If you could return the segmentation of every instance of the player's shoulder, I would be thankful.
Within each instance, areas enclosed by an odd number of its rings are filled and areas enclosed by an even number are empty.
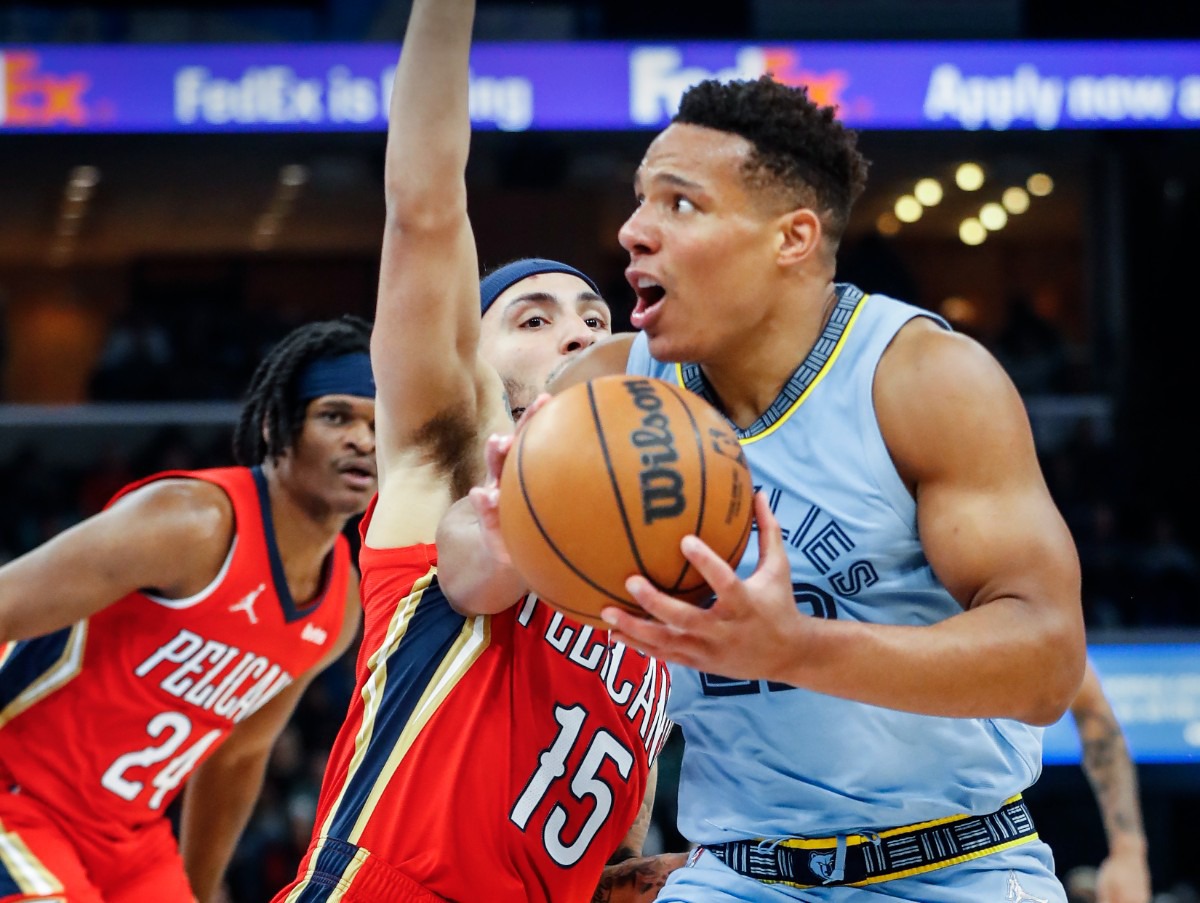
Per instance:
[[[222,485],[201,478],[178,476],[169,476],[148,482],[127,492],[112,505],[110,512],[112,516],[142,522],[173,537],[199,541],[227,536],[232,530],[234,522],[234,502]]]
[[[892,389],[902,392],[902,398],[912,398],[914,393],[927,391],[938,393],[988,392],[1007,389],[1011,382],[996,358],[980,343],[967,335],[950,330],[930,317],[918,316],[912,318],[900,328],[882,355],[878,366],[876,384],[878,389]]]

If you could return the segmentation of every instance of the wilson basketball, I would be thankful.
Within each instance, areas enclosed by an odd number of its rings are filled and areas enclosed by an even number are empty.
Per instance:
[[[514,564],[541,599],[582,622],[605,627],[598,614],[610,604],[643,615],[624,587],[625,578],[640,572],[665,593],[702,604],[711,599],[711,590],[679,550],[682,537],[696,534],[727,562],[736,567],[750,536],[753,486],[744,454],[731,428],[705,400],[663,380],[623,375],[605,377],[570,388],[554,398],[524,426],[508,456],[501,475],[500,527]]]

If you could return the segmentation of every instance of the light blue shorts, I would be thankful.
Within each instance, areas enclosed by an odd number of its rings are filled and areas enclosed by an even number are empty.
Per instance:
[[[912,877],[895,879],[861,887],[843,887],[797,889],[763,883],[740,875],[706,852],[691,860],[689,865],[674,872],[656,899],[660,903],[772,903],[881,903],[885,900],[901,900],[913,903],[1067,903],[1065,891],[1055,875],[1052,853],[1047,845],[1039,841],[1032,842]]]

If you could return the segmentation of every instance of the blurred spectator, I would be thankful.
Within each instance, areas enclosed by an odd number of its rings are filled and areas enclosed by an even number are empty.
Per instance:
[[[160,400],[172,397],[171,375],[175,360],[171,339],[163,325],[147,308],[136,305],[110,329],[89,388],[91,397],[96,400]]]

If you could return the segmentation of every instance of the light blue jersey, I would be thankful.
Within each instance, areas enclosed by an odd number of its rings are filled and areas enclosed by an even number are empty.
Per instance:
[[[691,842],[709,845],[748,838],[823,837],[940,819],[958,813],[977,815],[993,812],[1037,779],[1041,766],[1041,729],[1014,721],[931,717],[894,711],[769,682],[732,680],[673,665],[670,715],[683,731],[685,743],[679,794],[679,828]],[[918,540],[915,503],[892,464],[875,416],[871,385],[881,355],[904,323],[927,312],[882,295],[865,296],[854,286],[838,285],[839,301],[821,338],[769,410],[750,428],[738,431],[756,485],[768,494],[788,551],[797,606],[812,616],[889,624],[930,625],[962,611],[934,574]],[[653,361],[643,333],[633,343],[627,372],[664,378],[707,396],[699,367]],[[758,558],[754,536],[737,571],[744,579],[753,572]]]

